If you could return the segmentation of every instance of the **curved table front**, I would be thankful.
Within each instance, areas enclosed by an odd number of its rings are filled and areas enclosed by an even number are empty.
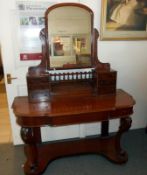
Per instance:
[[[25,144],[25,151],[27,159],[26,163],[24,165],[24,170],[25,174],[32,175],[38,175],[42,173],[45,169],[50,161],[58,157],[69,155],[79,154],[84,153],[96,153],[101,154],[105,156],[112,161],[118,163],[125,163],[128,159],[126,151],[123,151],[120,144],[121,135],[130,128],[132,119],[129,117],[133,112],[133,107],[135,103],[134,99],[129,94],[122,90],[117,90],[116,94],[103,95],[99,96],[75,97],[64,97],[60,96],[52,98],[50,102],[30,103],[27,96],[23,97],[15,97],[12,107],[13,108],[17,123],[21,126],[21,136]],[[66,141],[44,143],[43,144],[41,140],[40,127],[48,125],[53,126],[61,126],[66,125],[86,123],[90,123],[91,122],[101,122],[101,136],[96,137],[92,138],[88,138]],[[109,136],[109,120],[120,118],[120,126],[118,132],[113,135]]]

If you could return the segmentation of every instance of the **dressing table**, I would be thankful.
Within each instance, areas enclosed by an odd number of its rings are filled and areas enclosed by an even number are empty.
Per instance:
[[[27,79],[28,95],[15,98],[12,106],[17,122],[21,127],[21,137],[25,144],[24,148],[27,160],[24,165],[24,172],[28,175],[38,175],[43,173],[49,162],[59,157],[87,153],[97,153],[103,155],[113,162],[121,164],[126,162],[128,159],[127,153],[121,147],[120,140],[122,134],[130,128],[132,119],[129,117],[133,112],[133,107],[135,103],[133,97],[123,90],[116,88],[117,76],[117,72],[111,69],[110,63],[101,63],[97,56],[97,47],[98,31],[93,28],[93,11],[84,5],[73,3],[63,3],[49,7],[45,14],[45,29],[42,29],[40,33],[40,38],[42,42],[42,58],[41,62],[38,66],[29,68],[26,78]],[[56,126],[62,126],[76,124],[90,123],[91,122],[101,122],[101,134],[97,136],[80,139],[81,138],[46,143],[42,143],[40,131],[40,127],[49,125],[53,127]],[[117,133],[109,135],[109,119],[120,119],[120,126]]]

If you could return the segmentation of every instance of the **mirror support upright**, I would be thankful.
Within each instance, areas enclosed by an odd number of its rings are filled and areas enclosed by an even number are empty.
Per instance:
[[[97,53],[97,42],[99,35],[97,30],[93,28],[93,13],[91,9],[84,5],[73,3],[61,3],[48,8],[45,14],[45,29],[42,29],[40,33],[40,38],[42,42],[42,59],[40,65],[34,67],[30,67],[28,71],[27,77],[27,81],[28,93],[30,102],[49,101],[55,96],[67,95],[72,94],[73,96],[77,95],[80,96],[91,95],[91,94],[96,96],[104,94],[114,94],[116,91],[116,82],[117,72],[111,69],[109,63],[101,63],[98,58]],[[68,17],[68,19],[65,18],[63,11],[64,8],[69,8],[68,10],[70,13],[71,18],[73,18],[74,23],[77,24],[75,19],[80,20],[75,16],[76,12],[72,15],[71,13],[72,9],[81,9],[85,14],[88,13],[91,21],[86,23],[91,24],[91,42],[86,45],[90,45],[91,50],[89,54],[90,56],[90,66],[84,63],[85,66],[81,65],[82,61],[87,59],[87,54],[81,54],[80,59],[83,59],[80,63],[78,55],[75,50],[73,51],[77,54],[74,57],[77,63],[68,63],[68,59],[72,57],[68,56],[60,56],[64,53],[60,51],[62,49],[66,50],[64,44],[68,44],[69,38],[65,35],[69,32],[62,34],[65,32],[60,30],[64,28],[63,20],[70,22]],[[61,67],[55,67],[51,65],[52,59],[59,61],[62,58],[67,60],[66,64],[61,64]],[[70,32],[73,31],[72,35],[76,36],[80,36],[83,29],[79,28],[82,31],[75,30],[75,26],[71,27]],[[61,41],[54,43],[50,43],[52,40],[50,36],[54,34],[54,30],[59,31],[60,37],[53,37],[53,39],[58,39],[55,41]],[[53,57],[51,55],[51,50],[53,51],[53,48],[51,49],[51,44],[54,45],[53,47],[56,48],[56,54],[60,54]],[[51,26],[52,23],[54,27],[54,20],[58,21],[57,26],[61,29],[59,30]],[[53,19],[49,24],[49,14],[56,14],[55,17],[52,15]],[[76,40],[77,44],[81,45],[81,40]],[[76,39],[72,37],[70,41],[75,42]],[[61,25],[59,20],[58,20],[58,16],[62,16],[59,19],[61,19]],[[53,70],[60,70],[59,73]],[[51,34],[49,33],[50,29],[52,31]],[[84,41],[87,42],[84,39],[83,44],[84,46]],[[68,89],[67,94],[66,89]]]

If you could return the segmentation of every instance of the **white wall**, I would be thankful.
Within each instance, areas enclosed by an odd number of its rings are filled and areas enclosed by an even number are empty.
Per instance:
[[[136,104],[134,110],[134,114],[132,115],[133,121],[132,128],[141,128],[146,126],[147,122],[147,77],[146,79],[147,73],[147,41],[99,41],[98,48],[99,59],[104,62],[109,62],[114,69],[118,71],[118,80],[117,87],[122,88],[132,94],[136,101]],[[15,0],[7,0],[6,4],[5,2],[1,0],[0,3],[0,43],[3,48],[3,59],[8,61],[12,56],[12,47],[10,43],[12,43],[9,31],[7,27],[9,26],[8,23],[10,9],[14,9]],[[101,0],[79,0],[80,2],[85,4],[89,6],[93,10],[95,15],[94,24],[97,29],[100,29],[100,18],[101,4]],[[9,64],[10,71],[12,66]],[[10,63],[11,64],[11,60]]]
[[[118,71],[117,86],[119,88],[121,88],[125,90],[131,94],[135,99],[136,100],[136,104],[134,109],[134,113],[132,116],[133,121],[132,126],[132,128],[141,128],[146,126],[147,122],[147,77],[146,79],[147,73],[147,41],[99,41],[98,47],[98,51],[99,59],[104,62],[108,62],[111,63],[112,68],[113,68]],[[92,3],[92,1],[88,0],[84,0],[84,1],[89,3],[90,6],[91,4],[92,9],[97,11],[97,13],[95,13],[95,25],[99,30],[100,28],[100,18],[101,0],[96,1]]]

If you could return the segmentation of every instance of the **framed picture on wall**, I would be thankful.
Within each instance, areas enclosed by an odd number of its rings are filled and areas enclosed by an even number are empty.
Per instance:
[[[101,29],[100,36],[101,40],[147,40],[147,1],[145,0],[102,0],[102,4],[101,21]]]

